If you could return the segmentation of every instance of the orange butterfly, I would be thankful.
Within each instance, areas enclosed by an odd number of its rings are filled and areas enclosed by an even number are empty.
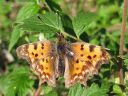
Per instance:
[[[56,43],[47,40],[41,41],[39,41],[35,43],[25,44],[18,47],[16,51],[18,56],[19,57],[27,60],[30,64],[31,68],[38,76],[42,83],[46,82],[51,86],[56,86],[56,78],[61,75],[64,74],[65,82],[65,87],[67,87],[67,88],[71,86],[77,82],[79,82],[84,85],[86,85],[86,82],[89,78],[91,76],[98,73],[98,70],[102,64],[108,63],[110,56],[108,52],[105,50],[108,50],[99,46],[92,45],[84,42],[78,42],[69,44],[65,42],[64,37],[62,34],[58,34],[58,42]]]

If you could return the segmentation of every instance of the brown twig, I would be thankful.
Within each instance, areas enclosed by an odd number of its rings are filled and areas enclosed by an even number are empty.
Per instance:
[[[124,34],[126,30],[126,19],[127,15],[126,17],[127,11],[127,0],[124,0],[123,14],[122,19],[122,27],[120,37],[120,44],[119,53],[120,57],[121,57],[122,57],[123,53],[124,41]],[[118,69],[119,67],[118,74],[120,82],[120,84],[124,85],[122,84],[124,84],[123,76],[123,72],[122,65],[123,67],[123,62],[122,58],[121,58],[119,58]]]

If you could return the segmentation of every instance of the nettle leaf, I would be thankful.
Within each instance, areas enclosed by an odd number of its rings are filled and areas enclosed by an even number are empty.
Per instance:
[[[45,1],[51,9],[52,11],[56,12],[56,10],[62,11],[60,7],[55,1],[51,0],[45,0]]]
[[[124,96],[123,93],[123,92],[120,87],[121,86],[115,85],[113,87],[113,92],[117,94],[117,96]]]
[[[9,52],[17,42],[20,37],[21,32],[22,32],[17,25],[15,28],[14,26],[14,28],[11,35],[9,46],[8,50],[9,48]]]
[[[59,15],[52,12],[48,12],[50,13],[47,13],[41,16],[40,17],[44,23],[45,24],[50,27],[56,28],[58,30],[63,30],[61,19]]]
[[[34,81],[29,78],[30,72],[29,74],[29,69],[25,67],[21,67],[17,69],[14,69],[16,70],[8,74],[3,78],[3,82],[0,82],[0,86],[1,84],[3,85],[1,86],[0,87],[2,87],[4,88],[3,93],[5,96],[26,96],[29,92],[30,88],[32,88]],[[2,81],[1,79],[0,81]]]
[[[62,23],[64,30],[66,33],[76,37],[75,33],[73,29],[72,21],[70,17],[68,15],[64,14],[61,13],[61,17]]]
[[[23,23],[24,24],[19,25],[22,30],[34,32],[41,32],[46,33],[57,32],[59,30],[63,30],[61,21],[58,16],[58,15],[55,14],[51,12],[52,13],[47,13],[43,15],[35,15],[29,18],[24,20]]]
[[[33,3],[28,3],[30,4],[27,4],[19,10],[18,14],[16,18],[16,22],[20,22],[23,21],[23,20],[28,18],[33,15],[37,13],[39,9],[39,6],[37,4]]]
[[[124,61],[125,65],[128,65],[128,59],[125,59]]]
[[[20,22],[27,18],[28,18],[34,14],[36,14],[38,12],[39,8],[35,3],[30,3],[21,8],[17,16],[16,21],[16,22]],[[20,30],[19,25],[17,26],[15,26],[12,32],[10,41],[9,46],[9,52],[17,42],[20,37],[20,33],[24,31]]]
[[[80,84],[76,84],[75,86],[71,87],[71,90],[70,88],[68,96],[107,96],[107,92],[109,91],[109,84],[107,83],[103,83],[100,88],[97,84],[93,83],[90,87],[86,88],[81,86]]]
[[[78,84],[76,84],[70,88],[68,95],[69,96],[81,96],[84,90],[83,86],[82,88],[81,85],[77,83]]]
[[[28,3],[32,2],[36,2],[36,0],[16,0],[17,3],[23,3],[30,2]]]
[[[128,54],[124,55],[123,60],[124,58],[124,63],[127,67],[128,63]]]
[[[43,90],[42,91],[44,92],[45,96],[58,96],[57,92],[55,91],[56,90],[49,86],[43,86]]]
[[[93,83],[90,88],[87,88],[83,93],[81,96],[109,96],[107,94],[108,90],[106,90],[103,88],[102,87],[100,88],[97,84]]]
[[[72,24],[73,22],[73,27],[75,32],[77,36],[78,39],[79,37],[85,30],[88,26],[90,24],[95,20],[96,20],[96,14],[88,12],[87,13],[83,12],[79,12],[81,13],[77,13],[79,14],[75,17],[74,18]]]

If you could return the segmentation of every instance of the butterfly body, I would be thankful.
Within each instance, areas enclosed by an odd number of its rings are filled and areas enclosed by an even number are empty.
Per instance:
[[[72,43],[71,44],[66,42],[62,34],[58,34],[58,40],[57,44],[47,40],[45,41],[40,41],[35,43],[25,44],[17,48],[17,53],[18,57],[25,59],[28,61],[31,67],[31,68],[37,75],[42,82],[42,83],[47,82],[49,85],[54,86],[56,85],[56,78],[61,75],[64,75],[65,81],[65,85],[66,87],[70,87],[71,86],[77,82],[79,82],[82,84],[86,85],[86,81],[90,78],[88,77],[92,76],[93,74],[97,74],[99,69],[102,63],[103,64],[108,63],[110,56],[106,49],[99,46],[92,45],[84,42],[80,42]]]

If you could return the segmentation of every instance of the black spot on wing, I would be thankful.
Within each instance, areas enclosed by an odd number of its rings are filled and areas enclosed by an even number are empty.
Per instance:
[[[43,57],[42,62],[44,62],[44,58]]]
[[[93,52],[95,47],[97,47],[93,45],[89,45],[89,48],[90,52]]]
[[[86,57],[89,59],[93,59],[92,58],[90,55]]]
[[[84,48],[79,49],[82,50],[84,50]]]
[[[84,44],[81,44],[81,46],[80,50],[84,50]]]
[[[37,43],[34,44],[34,48],[36,51],[37,47]]]
[[[32,54],[33,55],[34,55],[33,51]]]
[[[46,59],[46,63],[48,63],[48,59]]]
[[[101,48],[102,56],[103,57],[105,57],[107,53],[105,49]]]
[[[79,63],[79,60],[77,58],[76,63]]]
[[[82,54],[79,56],[83,57],[85,55]]]
[[[79,67],[76,67],[76,70],[79,70]]]
[[[44,55],[42,52],[41,55]]]
[[[44,46],[43,42],[42,45],[41,43],[42,47]]]
[[[84,47],[84,44],[81,44],[81,47]]]
[[[39,56],[37,55],[39,54],[35,54],[35,57]]]
[[[93,58],[96,58],[96,55],[94,55]]]

